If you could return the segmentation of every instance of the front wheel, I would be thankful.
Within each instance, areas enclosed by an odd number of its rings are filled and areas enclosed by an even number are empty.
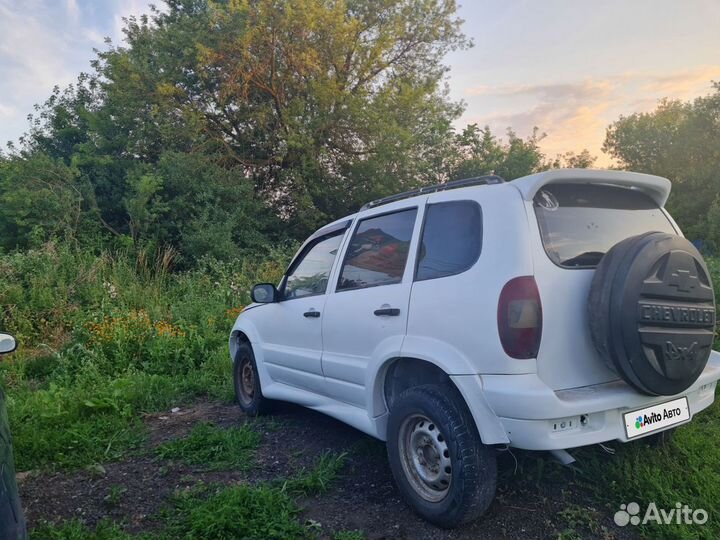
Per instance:
[[[239,345],[233,367],[235,396],[240,407],[248,416],[256,416],[264,414],[270,411],[272,402],[263,396],[256,363],[252,347],[249,343],[244,342]]]
[[[495,451],[482,443],[471,415],[456,389],[448,385],[423,385],[406,390],[396,400],[390,413],[387,444],[390,466],[397,485],[404,499],[421,517],[442,528],[451,528],[478,518],[487,510],[495,495],[497,472]]]

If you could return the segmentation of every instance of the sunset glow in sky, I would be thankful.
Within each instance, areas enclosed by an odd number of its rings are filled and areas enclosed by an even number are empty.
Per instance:
[[[522,137],[531,133],[534,125],[547,134],[540,146],[549,155],[586,148],[599,157],[598,166],[611,163],[601,151],[606,126],[622,114],[652,110],[663,96],[685,100],[711,92],[711,80],[720,80],[720,0],[608,0],[601,2],[580,2],[572,0],[461,0],[460,16],[465,20],[464,32],[476,42],[472,49],[452,53],[447,59],[451,69],[448,80],[452,98],[466,101],[466,112],[457,123],[458,129],[468,123],[488,124],[500,135],[510,126]],[[146,0],[0,0],[0,148],[27,130],[27,115],[34,104],[45,100],[56,84],[63,86],[72,82],[80,71],[88,71],[94,48],[102,48],[105,35],[117,43],[121,38],[122,16],[149,12]]]

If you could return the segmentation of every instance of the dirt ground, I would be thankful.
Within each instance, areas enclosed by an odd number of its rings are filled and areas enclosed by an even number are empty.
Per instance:
[[[320,538],[331,538],[336,531],[361,530],[371,540],[390,539],[422,540],[427,539],[565,539],[586,538],[619,539],[634,538],[632,529],[615,527],[612,518],[612,510],[597,506],[588,492],[575,481],[576,473],[550,461],[549,457],[539,453],[517,452],[500,454],[497,497],[487,514],[480,520],[466,527],[450,531],[441,530],[421,520],[403,503],[392,480],[383,444],[342,423],[321,414],[291,404],[280,404],[273,416],[253,421],[262,434],[262,442],[257,454],[257,466],[250,471],[206,472],[199,468],[158,459],[150,452],[88,470],[68,473],[20,474],[20,490],[30,528],[44,520],[56,522],[78,517],[91,526],[105,518],[122,521],[130,531],[148,531],[159,527],[156,517],[172,494],[190,488],[198,483],[253,483],[289,477],[301,470],[311,468],[316,457],[326,451],[347,454],[346,466],[326,493],[299,501],[304,510],[303,517],[320,524]],[[150,433],[148,450],[165,441],[185,435],[197,422],[208,421],[220,426],[232,426],[247,421],[236,406],[201,401],[188,409],[146,417]]]

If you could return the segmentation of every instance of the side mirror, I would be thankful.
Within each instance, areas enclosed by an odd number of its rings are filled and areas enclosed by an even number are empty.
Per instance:
[[[251,297],[254,303],[272,303],[277,301],[278,292],[274,284],[267,283],[262,283],[254,286],[251,291]]]
[[[16,350],[17,346],[16,340],[11,334],[0,333],[0,354],[5,354],[10,353]]]

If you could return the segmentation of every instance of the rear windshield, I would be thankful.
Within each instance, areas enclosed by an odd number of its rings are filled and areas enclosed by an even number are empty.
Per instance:
[[[544,247],[551,260],[560,266],[572,268],[595,267],[602,257],[613,245],[626,238],[649,231],[676,233],[668,219],[653,200],[643,193],[633,189],[602,185],[559,184],[544,186],[535,196],[534,205]]]

